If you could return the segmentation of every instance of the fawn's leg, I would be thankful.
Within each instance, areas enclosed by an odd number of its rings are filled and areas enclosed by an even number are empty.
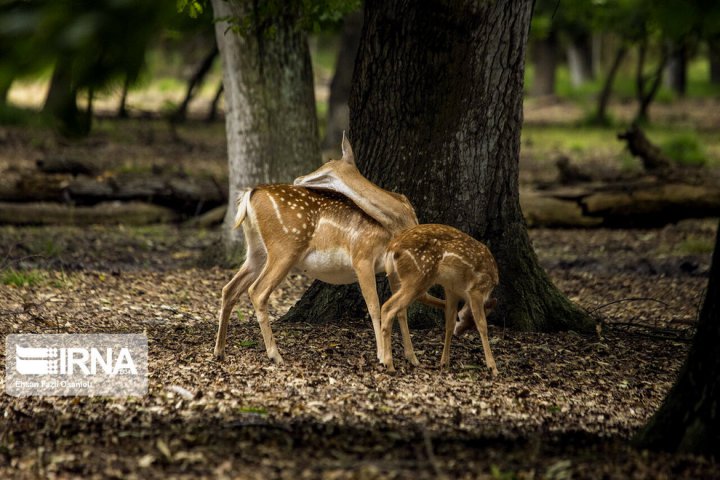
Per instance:
[[[248,258],[241,268],[231,280],[222,288],[222,301],[219,313],[218,325],[218,329],[214,351],[214,355],[217,360],[223,360],[224,356],[229,318],[233,309],[239,298],[257,278],[260,268],[253,259]]]
[[[267,304],[271,293],[287,275],[292,267],[296,262],[296,256],[291,254],[285,255],[268,255],[265,266],[257,279],[249,288],[249,295],[256,312],[257,319],[260,326],[268,357],[278,364],[282,364],[283,361],[278,351],[274,337],[270,326],[269,317],[267,310]]]
[[[394,293],[383,306],[381,310],[381,327],[383,354],[382,363],[387,367],[388,371],[394,371],[392,355],[392,344],[391,337],[393,321],[398,312],[407,308],[414,297],[413,293],[402,288],[398,292]]]
[[[459,297],[448,289],[445,287],[445,328],[444,345],[441,358],[440,365],[441,368],[448,367],[449,363],[450,349],[450,345],[456,321]]]
[[[475,324],[481,338],[487,367],[491,369],[493,376],[497,376],[498,372],[490,347],[488,336],[488,330],[485,312],[483,294],[474,291],[470,296],[470,303]]]
[[[398,318],[403,341],[404,355],[407,360],[414,366],[419,366],[419,362],[414,352],[414,351],[408,325],[407,308],[403,308],[398,313]],[[391,290],[393,293],[400,290],[400,281],[396,273],[394,272],[388,275],[388,279],[390,284]]]

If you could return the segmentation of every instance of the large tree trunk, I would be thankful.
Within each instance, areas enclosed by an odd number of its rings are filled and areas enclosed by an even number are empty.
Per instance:
[[[73,59],[62,55],[57,60],[43,108],[43,112],[53,117],[59,122],[60,130],[63,134],[71,136],[84,135],[89,132],[89,125],[86,121],[86,117],[79,112],[77,105],[77,96],[78,92],[73,73]]]
[[[349,113],[348,104],[351,88],[356,55],[359,46],[363,20],[362,11],[358,11],[347,15],[344,21],[340,45],[333,78],[330,87],[325,137],[322,144],[323,149],[339,149],[343,131],[349,129]]]
[[[688,357],[675,385],[671,390],[660,409],[636,439],[637,443],[643,447],[681,452],[711,455],[720,458],[720,387],[720,351],[717,347],[720,343],[720,231],[719,229],[710,272],[710,277],[696,335]]]
[[[525,330],[590,329],[595,325],[557,290],[540,266],[530,243],[519,204],[518,173],[525,51],[532,1],[387,2],[368,0],[350,103],[351,136],[361,172],[381,187],[407,195],[416,208],[421,222],[450,224],[489,244],[498,261],[501,281],[497,314],[509,326]],[[300,302],[306,310],[294,309],[290,317],[329,319],[360,308],[355,287],[322,287],[316,283]]]
[[[555,91],[555,76],[558,60],[558,42],[555,34],[552,31],[547,38],[534,40],[531,50],[534,69],[534,74],[531,92],[531,96],[547,96],[554,95]]]
[[[576,35],[569,44],[567,48],[567,58],[571,82],[574,87],[578,87],[594,79],[593,68],[593,50],[591,42],[591,35],[588,33],[581,35]]]
[[[311,63],[306,34],[297,23],[297,15],[286,9],[281,17],[259,19],[266,13],[258,11],[258,4],[245,0],[228,1],[212,0],[216,21],[216,36],[223,63],[223,80],[225,97],[229,166],[229,203],[224,225],[224,242],[230,254],[242,243],[241,232],[233,229],[237,196],[243,189],[262,183],[287,182],[316,168],[319,162],[318,134]],[[243,20],[238,33],[237,23],[229,23],[228,18],[251,19],[249,32],[242,32]]]

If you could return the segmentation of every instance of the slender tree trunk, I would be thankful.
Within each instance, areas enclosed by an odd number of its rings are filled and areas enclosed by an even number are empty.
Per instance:
[[[524,330],[593,329],[595,324],[559,292],[539,265],[529,239],[519,203],[518,177],[524,62],[532,2],[511,0],[492,2],[461,1],[430,2],[367,0],[362,40],[355,67],[356,73],[350,99],[351,137],[361,172],[381,187],[407,195],[416,208],[421,223],[440,223],[452,225],[487,243],[498,260],[501,282],[497,291],[500,301],[495,317],[513,327]],[[297,307],[290,317],[326,320],[346,315],[361,304],[355,287],[320,286],[317,282],[301,301],[304,311]]]
[[[687,88],[687,48],[684,44],[674,44],[670,46],[671,50],[671,54],[669,55],[665,71],[665,86],[681,97],[685,96]]]
[[[720,85],[720,38],[711,39],[708,43],[709,52],[710,72],[710,83],[716,85]]]
[[[339,149],[343,131],[349,129],[349,112],[348,105],[356,56],[360,41],[363,19],[361,10],[347,15],[344,21],[339,52],[337,58],[334,75],[331,83],[325,136],[322,145],[323,149]]]
[[[636,438],[637,444],[642,447],[679,452],[712,455],[720,459],[720,381],[720,351],[718,347],[720,343],[720,227],[719,229],[710,271],[710,277],[704,302],[700,315],[698,327],[689,355],[680,373],[676,383],[669,393],[660,409]]]
[[[286,9],[281,17],[260,21],[256,2],[212,0],[216,21],[216,36],[223,63],[223,80],[226,104],[226,129],[228,141],[229,171],[229,202],[224,224],[224,241],[229,254],[242,243],[241,232],[233,229],[237,196],[243,189],[262,183],[287,182],[316,168],[319,163],[318,135],[311,63],[306,34],[296,25],[297,16]],[[239,33],[232,28],[227,18],[251,19],[251,32]]]
[[[126,76],[124,80],[121,95],[120,102],[118,107],[117,116],[119,118],[128,118],[127,103],[127,98],[129,87],[130,79],[129,81],[129,76]]]
[[[633,123],[645,123],[649,121],[649,107],[658,92],[661,83],[663,71],[667,62],[668,55],[665,46],[663,45],[660,59],[655,69],[650,75],[646,76],[644,72],[645,61],[647,52],[648,43],[647,39],[643,39],[639,45],[636,78],[636,96],[638,103],[638,109],[634,119]]]
[[[185,96],[182,102],[176,111],[172,114],[172,120],[178,122],[185,122],[187,115],[187,110],[191,101],[202,83],[207,74],[210,70],[219,52],[217,45],[214,45],[210,52],[205,57],[193,74],[188,82]]]
[[[14,80],[11,75],[6,75],[0,74],[0,105],[5,105],[7,102],[8,95],[11,87]]]
[[[532,45],[532,57],[534,68],[534,75],[531,93],[532,96],[547,96],[554,95],[555,91],[555,76],[558,60],[558,43],[556,35],[551,32],[547,38],[535,40]]]
[[[571,82],[574,87],[578,87],[594,79],[593,68],[593,50],[591,42],[591,35],[589,33],[575,36],[567,47],[567,58]]]
[[[222,83],[220,83],[217,88],[210,107],[206,120],[208,122],[213,122],[217,117],[218,106],[224,89]]]
[[[595,116],[595,121],[598,123],[608,123],[609,119],[607,113],[607,108],[610,98],[615,77],[624,58],[627,52],[627,48],[623,45],[617,50],[610,69],[607,75],[601,92],[598,98],[597,108]]]

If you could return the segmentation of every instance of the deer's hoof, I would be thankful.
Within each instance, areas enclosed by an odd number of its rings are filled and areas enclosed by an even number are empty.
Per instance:
[[[406,358],[409,362],[409,363],[415,367],[418,367],[420,364],[419,360],[417,358],[414,353],[411,355],[407,355]]]
[[[282,365],[284,362],[282,358],[279,353],[276,351],[274,352],[268,352],[269,357],[274,363],[278,365]]]
[[[225,357],[225,355],[224,351],[215,350],[214,355],[214,359],[219,362],[224,361]]]

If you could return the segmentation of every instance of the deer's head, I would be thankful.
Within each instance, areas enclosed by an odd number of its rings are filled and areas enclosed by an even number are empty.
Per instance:
[[[418,224],[417,217],[410,201],[403,195],[385,190],[372,183],[361,174],[355,163],[355,157],[350,143],[343,133],[342,148],[342,159],[329,161],[312,173],[295,179],[294,185],[309,188],[330,190],[342,194],[351,200],[367,214],[393,233]]]
[[[365,179],[357,168],[354,155],[351,144],[343,131],[342,148],[342,158],[328,161],[322,166],[310,174],[299,177],[294,180],[294,185],[303,186],[310,186],[314,188],[325,188],[343,193],[345,193],[347,186],[356,185],[359,178]]]

